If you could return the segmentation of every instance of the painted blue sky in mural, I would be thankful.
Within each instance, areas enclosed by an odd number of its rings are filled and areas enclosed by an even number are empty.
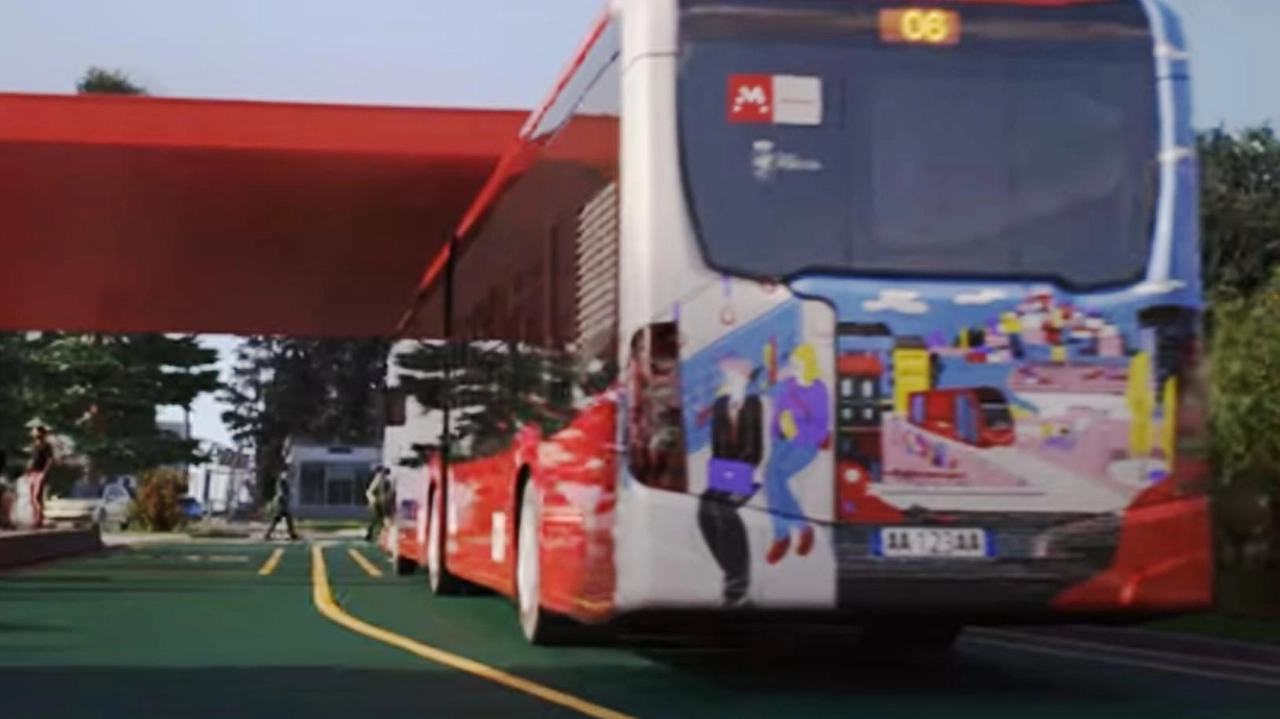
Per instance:
[[[789,286],[800,295],[832,302],[840,322],[886,323],[895,336],[916,336],[924,338],[942,331],[951,339],[961,328],[982,327],[1003,313],[1016,311],[1018,305],[1046,286],[1038,284],[1014,283],[969,283],[855,279],[840,277],[809,276],[796,279]],[[1074,295],[1054,289],[1054,302],[1068,302],[1087,314],[1095,314],[1118,328],[1122,336],[1132,343],[1137,333],[1137,313],[1144,308],[1157,305],[1171,305],[1200,308],[1200,300],[1191,289],[1175,282],[1166,287],[1148,287],[1102,293]]]

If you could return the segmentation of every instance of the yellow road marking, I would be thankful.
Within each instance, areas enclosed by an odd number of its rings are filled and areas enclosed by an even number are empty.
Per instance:
[[[568,708],[595,719],[635,719],[635,717],[615,711],[461,656],[453,654],[367,623],[345,612],[333,598],[322,547],[312,546],[312,570],[313,602],[320,613],[328,619],[354,632],[401,649],[427,660],[483,678],[554,704]]]
[[[372,563],[361,553],[354,548],[348,548],[348,552],[351,557],[369,576],[377,578],[382,576],[382,571]]]
[[[279,548],[274,550],[259,570],[259,575],[264,576],[268,576],[272,574],[279,564],[285,549]]]

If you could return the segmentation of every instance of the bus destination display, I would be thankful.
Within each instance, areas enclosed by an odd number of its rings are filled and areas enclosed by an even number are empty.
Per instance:
[[[887,8],[880,11],[879,18],[880,35],[883,42],[944,46],[958,45],[961,37],[961,18],[958,12],[951,10],[910,7]]]

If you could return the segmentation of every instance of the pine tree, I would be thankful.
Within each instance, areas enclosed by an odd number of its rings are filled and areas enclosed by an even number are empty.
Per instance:
[[[217,352],[201,347],[194,336],[169,337],[157,334],[115,335],[60,335],[47,333],[32,345],[28,377],[39,419],[73,440],[75,452],[87,460],[89,481],[96,483],[106,476],[135,473],[162,465],[200,462],[197,443],[160,430],[156,422],[156,409],[165,406],[189,407],[199,395],[218,389]]]
[[[326,339],[251,337],[239,348],[230,381],[220,397],[231,407],[222,418],[238,444],[253,446],[260,500],[268,498],[274,493],[275,481],[284,467],[284,451],[289,437],[301,437],[323,442],[350,444],[376,443],[380,436],[376,400],[385,384],[388,341],[379,339]]]
[[[22,450],[27,441],[26,424],[31,418],[32,409],[29,400],[29,388],[26,382],[30,369],[29,343],[21,333],[0,333],[0,454],[4,455],[6,462],[0,462],[0,476],[14,470],[21,461]]]

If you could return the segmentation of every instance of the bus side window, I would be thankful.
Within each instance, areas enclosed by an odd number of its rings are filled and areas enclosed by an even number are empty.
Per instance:
[[[687,491],[687,482],[679,365],[679,346],[676,324],[668,322],[653,324],[638,331],[632,338],[628,360],[626,389],[629,396],[627,426],[628,467],[632,475],[641,483],[651,487],[676,491]]]

